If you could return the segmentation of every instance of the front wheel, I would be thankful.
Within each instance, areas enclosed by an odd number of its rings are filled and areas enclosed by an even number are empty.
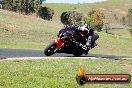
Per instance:
[[[57,44],[53,42],[54,43],[52,43],[44,50],[44,54],[47,56],[53,55],[55,52],[54,52],[56,48]]]

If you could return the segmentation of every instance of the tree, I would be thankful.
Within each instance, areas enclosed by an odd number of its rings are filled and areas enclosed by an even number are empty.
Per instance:
[[[123,16],[120,21],[122,24],[122,25],[126,25],[126,18]]]
[[[61,18],[61,22],[65,25],[70,24],[80,24],[82,20],[82,16],[83,18],[82,14],[75,11],[69,11],[67,12],[63,12],[60,17]]]
[[[1,1],[3,2],[3,9],[6,9],[11,10],[12,8],[12,6],[13,0],[5,0]]]
[[[128,22],[130,27],[129,31],[132,37],[132,8],[131,8],[129,9],[128,10],[128,21],[130,22]]]
[[[40,7],[40,8],[37,14],[39,14],[37,15],[46,20],[52,20],[52,18],[54,14],[54,10],[51,9],[47,7]]]
[[[84,18],[84,22],[91,25],[92,28],[98,31],[103,31],[100,29],[102,29],[104,21],[103,23],[104,16],[105,17],[103,13],[101,11],[97,10],[93,10],[89,12],[87,16],[87,17]]]
[[[110,24],[109,23],[105,23],[104,25],[104,29],[107,34],[110,29]]]
[[[113,15],[115,20],[118,21],[119,18],[118,17],[115,13],[114,15]]]
[[[22,13],[25,13],[27,15],[33,13],[38,12],[38,11],[42,4],[42,2],[47,1],[45,0],[3,0],[2,3],[3,1],[2,5],[3,3],[3,9],[6,9],[11,10],[17,12],[18,11]]]
[[[128,21],[130,27],[132,24],[132,8],[131,8],[129,9],[128,10]]]

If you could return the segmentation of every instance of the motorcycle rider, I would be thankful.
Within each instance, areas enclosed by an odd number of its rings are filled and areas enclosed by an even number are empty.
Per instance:
[[[84,37],[85,40],[87,41],[85,43],[82,43],[83,45],[82,46],[83,49],[85,49],[87,51],[88,49],[93,48],[97,45],[95,42],[99,38],[99,35],[97,33],[94,32],[94,30],[88,24],[85,24],[78,27],[78,32],[80,33],[78,35],[79,37]],[[82,40],[80,42],[83,42],[84,40]],[[79,35],[80,34],[80,35]]]
[[[65,25],[64,28],[63,28],[60,30],[58,35],[60,35],[69,30],[73,30],[74,32],[74,38],[77,44],[78,47],[78,45],[82,47],[82,49],[86,50],[85,51],[85,54],[89,53],[87,51],[91,49],[92,48],[94,48],[97,44],[95,42],[99,37],[100,36],[96,33],[94,31],[88,24],[79,25],[81,26],[76,25],[72,24],[74,25]]]

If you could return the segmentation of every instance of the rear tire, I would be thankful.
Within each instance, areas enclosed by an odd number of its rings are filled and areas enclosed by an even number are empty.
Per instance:
[[[55,52],[54,51],[56,48],[57,44],[53,42],[54,43],[52,43],[47,47],[46,48],[44,51],[44,54],[47,56],[53,55]]]

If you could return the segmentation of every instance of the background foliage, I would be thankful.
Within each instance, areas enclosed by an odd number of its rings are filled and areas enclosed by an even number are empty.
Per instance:
[[[101,30],[103,26],[104,21],[103,23],[104,15],[101,11],[97,10],[93,10],[88,13],[87,17],[84,18],[84,22],[91,25],[92,28],[98,31],[102,31]]]
[[[129,31],[131,34],[132,37],[132,8],[128,9],[128,11],[129,23],[130,28]]]
[[[82,20],[83,16],[82,14],[76,11],[66,11],[68,12],[64,12],[62,13],[60,19],[61,17],[61,22],[66,25],[69,24],[80,24]]]

